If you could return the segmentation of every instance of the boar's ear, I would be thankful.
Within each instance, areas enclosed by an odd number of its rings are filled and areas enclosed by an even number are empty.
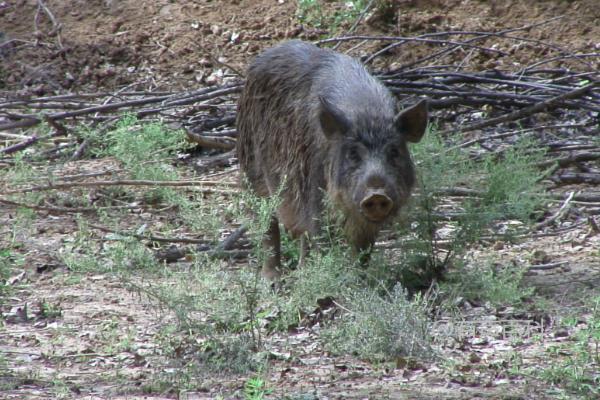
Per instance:
[[[421,100],[421,101],[397,114],[394,120],[396,127],[400,133],[404,135],[409,142],[419,142],[424,134],[427,126],[428,110],[427,100]]]
[[[319,96],[320,105],[319,116],[321,127],[326,137],[330,139],[335,135],[342,135],[350,129],[350,122],[340,109],[323,96]]]

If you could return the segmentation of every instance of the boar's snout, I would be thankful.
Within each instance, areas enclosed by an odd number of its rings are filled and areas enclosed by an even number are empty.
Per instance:
[[[374,222],[382,222],[389,216],[394,204],[392,200],[388,197],[383,189],[370,189],[367,194],[360,203],[360,207],[363,214],[366,218]]]

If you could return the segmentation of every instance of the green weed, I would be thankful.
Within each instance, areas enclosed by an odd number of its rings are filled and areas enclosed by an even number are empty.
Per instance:
[[[481,160],[474,160],[458,149],[447,149],[441,139],[430,131],[421,143],[414,147],[413,155],[418,164],[419,186],[413,201],[405,213],[406,219],[396,228],[401,240],[398,255],[398,263],[404,270],[400,273],[407,287],[423,284],[417,280],[439,278],[440,272],[456,266],[462,273],[465,252],[485,235],[491,235],[503,240],[509,240],[514,234],[524,232],[536,210],[542,206],[541,186],[536,183],[539,173],[534,164],[541,158],[541,154],[530,150],[536,147],[529,141],[524,141],[505,151],[501,157],[489,156]],[[511,278],[519,275],[518,271],[496,271],[492,274],[490,267],[485,267],[482,272],[473,267],[473,274],[469,274],[467,285],[473,284],[471,278],[480,273],[474,286],[487,287],[494,282],[511,285]],[[465,188],[473,190],[476,195],[448,201],[447,192],[454,188]],[[515,287],[509,287],[491,292],[498,302],[503,296],[511,298],[519,297]],[[520,224],[505,224],[505,220],[518,220]]]
[[[456,264],[455,269],[448,274],[447,281],[442,284],[442,287],[452,295],[449,297],[462,297],[480,303],[489,302],[493,305],[500,306],[512,306],[519,305],[523,299],[530,297],[534,291],[534,287],[523,287],[523,275],[527,269],[513,266],[506,266],[498,265],[489,260],[481,264],[469,265]]]
[[[329,9],[332,7],[323,7],[323,0],[299,0],[296,16],[300,22],[312,26],[316,28],[336,30],[341,25],[350,23],[356,19],[365,9],[369,5],[369,0],[354,0],[345,2],[331,11]],[[382,4],[386,2],[376,2]]]
[[[186,147],[184,132],[171,130],[159,123],[139,124],[135,116],[126,116],[117,124],[116,128],[106,134],[106,144],[104,148],[100,148],[95,150],[96,156],[113,156],[121,162],[132,179],[156,181],[174,180],[178,178],[176,170],[166,161],[172,158],[176,151]],[[147,203],[157,203],[163,201],[179,200],[179,197],[172,188],[164,187],[155,187],[144,194]]]
[[[50,319],[54,319],[58,318],[62,316],[62,309],[58,303],[54,304],[48,302],[44,300],[41,300],[38,305],[39,307],[39,311],[37,315],[39,318]]]
[[[406,291],[401,285],[397,285],[383,296],[370,288],[357,289],[347,295],[343,306],[347,311],[339,323],[326,329],[324,333],[328,347],[335,352],[350,353],[371,361],[385,361],[408,357],[413,358],[426,359],[432,357],[433,351],[430,344],[429,325],[427,314],[428,305],[418,297],[409,301]]]
[[[262,378],[258,377],[254,377],[247,380],[244,386],[244,396],[246,400],[262,400],[266,398],[273,390],[268,389],[266,383]]]
[[[548,352],[552,360],[549,366],[537,371],[538,375],[544,380],[549,383],[563,389],[568,393],[591,399],[600,397],[600,296],[591,300],[591,314],[587,319],[585,327],[577,331],[574,336],[574,341],[548,348]]]

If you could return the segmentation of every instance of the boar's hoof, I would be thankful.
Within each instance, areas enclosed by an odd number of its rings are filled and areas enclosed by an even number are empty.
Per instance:
[[[261,271],[261,275],[266,279],[270,281],[276,281],[280,279],[281,277],[281,272],[279,267],[277,266],[272,265],[268,261],[263,264]]]

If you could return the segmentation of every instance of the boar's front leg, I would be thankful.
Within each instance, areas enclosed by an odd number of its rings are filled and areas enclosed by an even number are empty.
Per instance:
[[[310,250],[313,246],[313,244],[307,233],[304,233],[300,238],[300,252],[298,264],[298,268],[301,268],[305,266],[309,255]]]
[[[274,215],[271,219],[269,227],[265,234],[263,241],[263,249],[267,252],[265,260],[263,264],[261,274],[266,278],[270,280],[277,280],[281,275],[281,244],[279,222],[277,218]]]

